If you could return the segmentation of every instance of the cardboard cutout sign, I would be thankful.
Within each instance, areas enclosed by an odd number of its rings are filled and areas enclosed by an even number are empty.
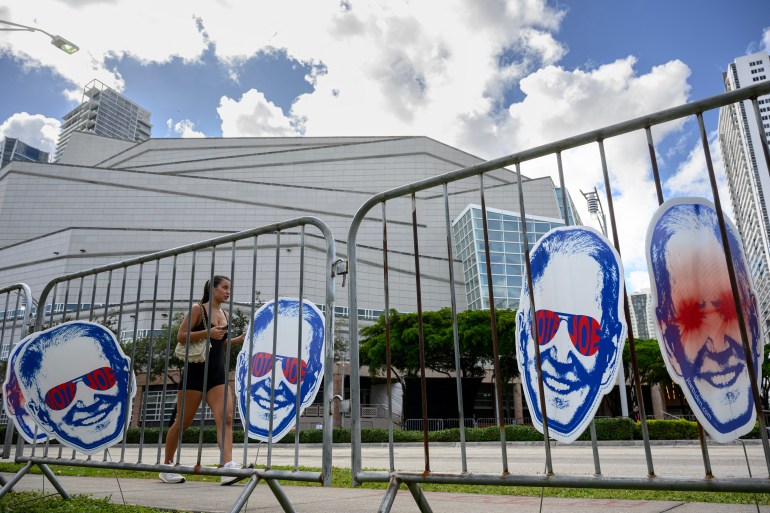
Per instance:
[[[13,366],[29,413],[42,430],[68,447],[87,454],[93,454],[114,444],[123,438],[126,420],[130,418],[135,386],[129,358],[125,356],[112,332],[102,325],[74,320],[28,336],[21,344]],[[129,380],[132,385],[129,391]]]
[[[9,418],[13,420],[16,429],[21,435],[27,443],[37,443],[44,442],[47,438],[46,432],[39,428],[26,409],[26,400],[22,394],[14,368],[14,363],[16,360],[19,350],[29,339],[25,339],[14,346],[9,355],[5,381],[3,387],[3,400],[6,413]]]
[[[277,323],[274,314],[275,302],[271,301],[262,306],[256,313],[237,359],[235,388],[239,411],[246,430],[251,438],[268,442],[270,431],[271,393],[273,398],[272,411],[272,425],[273,441],[278,441],[295,425],[297,406],[297,392],[300,381],[300,414],[315,398],[323,378],[325,346],[325,324],[323,315],[313,303],[306,301],[302,303],[302,321],[301,356],[298,352],[300,303],[298,299],[281,298],[278,302]],[[277,329],[277,346],[273,355],[274,329]],[[273,371],[275,375],[274,393],[271,388]]]
[[[750,431],[755,424],[756,413],[744,349],[741,338],[737,311],[730,283],[723,242],[714,205],[704,198],[675,198],[662,204],[653,217],[646,236],[646,250],[653,294],[659,345],[670,376],[682,389],[692,410],[710,436],[718,442],[729,442]],[[761,381],[761,363],[763,359],[762,335],[757,301],[737,230],[731,221],[725,217],[728,239],[739,290],[740,303],[749,339],[757,381]]]
[[[564,227],[551,230],[534,245],[531,255],[531,267],[536,313],[532,315],[529,289],[526,283],[522,289],[516,327],[517,361],[529,410],[535,427],[543,433],[543,424],[532,322],[537,321],[544,394],[550,437],[566,443],[574,441],[590,423],[599,406],[602,397],[613,388],[622,356],[626,327],[622,313],[624,291],[622,263],[616,251],[602,234],[588,227]]]

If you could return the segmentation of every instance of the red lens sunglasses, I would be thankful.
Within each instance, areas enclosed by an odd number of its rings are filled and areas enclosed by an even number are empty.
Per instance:
[[[298,376],[298,369],[300,369],[302,382],[304,382],[307,370],[307,366],[306,362],[295,357],[289,357],[280,355],[276,355],[276,360],[280,361],[283,374],[291,384],[296,384]],[[255,377],[263,377],[271,371],[273,363],[273,357],[272,353],[260,352],[254,355],[252,359],[252,375]]]
[[[49,390],[45,395],[44,399],[46,404],[53,410],[61,410],[67,407],[71,404],[75,397],[77,389],[77,383],[82,382],[87,386],[93,390],[102,391],[108,390],[116,385],[116,378],[113,370],[109,367],[102,367],[88,373],[80,377],[61,384]]]
[[[598,351],[601,334],[601,324],[591,316],[564,313],[547,310],[538,310],[536,314],[539,346],[545,345],[552,341],[558,331],[562,321],[567,321],[569,335],[572,343],[579,353],[585,356],[593,356]]]

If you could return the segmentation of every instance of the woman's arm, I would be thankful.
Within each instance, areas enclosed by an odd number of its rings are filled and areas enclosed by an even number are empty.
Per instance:
[[[177,342],[183,344],[187,343],[187,334],[190,333],[190,342],[195,342],[206,338],[206,330],[189,332],[193,327],[198,325],[202,317],[202,306],[199,304],[194,304],[192,307],[191,315],[185,314],[180,326],[177,337]]]

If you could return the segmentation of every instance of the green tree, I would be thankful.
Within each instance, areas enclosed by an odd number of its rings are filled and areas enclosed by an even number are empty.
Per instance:
[[[489,310],[467,311],[458,314],[458,334],[461,377],[483,377],[487,367],[493,360],[491,318]],[[419,373],[419,331],[417,313],[401,313],[391,309],[390,315],[391,371],[403,383],[403,377],[416,377]],[[448,375],[456,370],[451,308],[444,308],[439,310],[423,312],[423,329],[425,344],[425,363],[427,368]],[[501,376],[503,383],[509,383],[518,373],[515,357],[515,310],[496,310]],[[361,365],[368,365],[371,373],[375,375],[384,371],[386,366],[386,345],[385,318],[383,314],[375,324],[362,329],[359,350]]]
[[[684,395],[680,387],[672,381],[665,364],[658,341],[654,339],[635,339],[635,345],[638,369],[641,383],[651,385],[659,385],[672,387],[676,394],[680,399],[682,411],[685,411],[685,400]],[[632,376],[631,372],[630,357],[630,344],[626,343],[624,347],[623,358],[627,376]]]

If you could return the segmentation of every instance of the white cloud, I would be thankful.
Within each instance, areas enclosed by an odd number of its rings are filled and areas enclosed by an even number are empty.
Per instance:
[[[175,123],[170,117],[166,122],[168,133],[183,138],[203,138],[207,136],[203,133],[195,130],[195,125],[191,120],[185,119]]]
[[[299,135],[292,125],[292,120],[284,116],[281,109],[266,99],[262,93],[254,89],[245,92],[239,101],[226,97],[222,97],[217,110],[222,121],[222,133],[224,137],[279,137]]]
[[[670,193],[668,197],[689,196],[705,197],[713,201],[713,195],[709,177],[706,159],[702,144],[698,142],[690,151],[686,159],[680,163],[675,172],[665,183],[666,190]],[[732,218],[733,214],[721,151],[718,140],[718,134],[715,130],[709,136],[709,150],[716,179],[718,192],[722,208]]]
[[[768,27],[763,30],[762,44],[765,51],[770,52],[770,27]]]
[[[34,115],[24,112],[13,114],[0,125],[0,138],[9,137],[20,139],[25,143],[48,153],[53,157],[60,126],[61,124],[59,120],[39,115]]]

